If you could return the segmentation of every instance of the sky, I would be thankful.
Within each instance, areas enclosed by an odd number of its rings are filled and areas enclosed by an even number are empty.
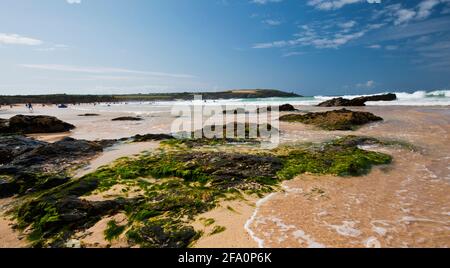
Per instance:
[[[450,0],[407,0],[403,1],[385,0],[1,0],[0,5],[0,95],[69,93],[74,94],[114,94],[201,91],[216,91],[232,89],[273,88],[309,96],[321,95],[365,94],[391,91],[444,90],[450,88]]]

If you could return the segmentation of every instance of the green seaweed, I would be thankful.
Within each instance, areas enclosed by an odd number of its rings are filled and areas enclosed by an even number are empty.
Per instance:
[[[120,225],[119,226],[115,220],[112,220],[107,223],[107,228],[104,232],[105,238],[106,240],[111,241],[118,238],[125,230],[126,226]]]
[[[31,232],[28,238],[38,247],[51,245],[59,246],[72,235],[75,230],[83,230],[96,223],[101,217],[122,211],[128,216],[128,222],[126,236],[130,244],[145,247],[187,247],[202,235],[190,226],[196,216],[213,209],[220,200],[230,200],[242,197],[243,192],[255,194],[261,197],[266,193],[274,191],[281,181],[291,179],[302,173],[329,174],[341,176],[358,176],[368,173],[373,165],[389,164],[392,159],[389,155],[363,150],[358,147],[362,141],[355,137],[338,139],[324,144],[301,146],[258,153],[235,153],[220,151],[187,150],[174,147],[167,151],[163,150],[150,154],[144,154],[136,158],[124,158],[83,177],[55,187],[40,194],[18,207],[15,214],[21,230],[31,226]],[[128,187],[138,187],[143,194],[134,200],[120,198],[112,201],[98,202],[81,201],[79,197],[106,191],[119,184]],[[111,240],[124,232],[126,227],[110,222],[105,233],[106,239]],[[71,221],[68,220],[73,213],[83,216]],[[207,219],[204,224],[213,225],[214,219]],[[183,144],[170,139],[166,144]],[[216,226],[214,233],[225,231]],[[62,202],[70,203],[64,206]],[[80,209],[86,212],[80,214]],[[363,142],[377,142],[366,140]]]
[[[222,226],[214,226],[213,230],[211,231],[210,235],[213,235],[221,233],[225,231],[226,229],[226,227]]]

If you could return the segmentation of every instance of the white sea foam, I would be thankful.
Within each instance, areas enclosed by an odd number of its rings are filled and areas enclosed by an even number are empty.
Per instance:
[[[261,199],[256,203],[256,207],[254,212],[249,220],[245,223],[244,227],[247,232],[252,238],[253,240],[257,242],[259,248],[264,248],[264,240],[256,236],[255,232],[251,229],[251,225],[256,221],[258,212],[260,207],[269,200],[276,194],[272,193],[265,197],[266,198]]]
[[[352,221],[343,221],[341,225],[332,225],[330,224],[326,225],[333,229],[339,234],[343,236],[356,237],[357,237],[361,235],[361,231],[355,228],[356,224],[356,222]]]

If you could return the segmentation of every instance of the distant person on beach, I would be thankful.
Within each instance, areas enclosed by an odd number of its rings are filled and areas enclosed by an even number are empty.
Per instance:
[[[33,110],[34,112],[33,107],[31,103],[27,103],[29,104],[26,104],[27,109],[28,107],[29,112],[33,112]]]

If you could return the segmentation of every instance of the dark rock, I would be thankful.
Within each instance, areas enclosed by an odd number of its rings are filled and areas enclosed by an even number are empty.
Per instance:
[[[293,105],[289,104],[286,104],[279,106],[278,109],[279,112],[293,112],[298,111]],[[270,112],[272,111],[272,107],[270,106],[265,109],[259,108],[257,109],[257,113],[264,112]]]
[[[112,121],[142,121],[143,119],[139,117],[133,117],[129,116],[131,117],[120,117],[112,119]]]
[[[354,100],[345,99],[341,97],[338,98],[336,98],[323,102],[318,105],[320,107],[331,107],[350,106],[365,106],[366,99],[352,99]]]
[[[388,94],[379,95],[364,97],[368,100],[366,101],[393,101],[397,99],[397,95],[392,93],[390,93]]]
[[[1,119],[0,117],[0,133],[6,133],[8,132],[9,124],[9,120],[5,119]]]
[[[20,189],[20,185],[16,184],[12,178],[5,176],[0,176],[0,198],[5,198],[10,197],[16,194]]]
[[[140,134],[133,136],[131,139],[132,141],[137,142],[155,141],[159,141],[171,139],[175,139],[174,138],[172,135],[164,134],[151,134],[139,135]]]
[[[77,115],[80,117],[94,117],[101,116],[99,114],[89,113],[85,113],[87,114],[83,114]]]
[[[372,113],[366,112],[351,111],[346,109],[338,110],[319,113],[309,113],[304,115],[294,114],[287,115],[280,117],[280,121],[295,122],[299,122],[307,124],[311,124],[327,130],[354,130],[358,126],[366,124],[372,122],[384,120],[380,117],[376,116]]]
[[[347,107],[354,106],[365,106],[365,103],[369,101],[392,101],[397,99],[397,95],[391,93],[389,94],[379,95],[360,97],[349,100],[350,99],[345,99],[341,97],[340,98],[336,98],[323,102],[318,105],[320,107],[332,107],[349,106]]]
[[[297,111],[297,110],[293,105],[289,104],[283,104],[285,105],[281,105],[279,108],[279,111],[282,112],[290,112]]]
[[[62,140],[54,143],[49,143],[38,147],[30,151],[19,156],[11,162],[12,165],[30,167],[37,165],[51,165],[60,170],[61,165],[82,158],[92,157],[103,150],[102,146],[95,142],[81,140],[77,140],[67,137]]]
[[[0,136],[0,153],[1,157],[0,160],[0,164],[7,164],[20,155],[30,151],[36,148],[46,144],[45,142],[37,141],[33,139],[18,135],[13,135],[11,136]]]
[[[55,117],[49,116],[32,116],[18,115],[9,119],[8,123],[8,127],[3,129],[3,133],[20,133],[24,134],[45,133],[51,133],[66,132],[71,130],[76,127],[60,120]]]
[[[4,182],[0,188],[8,189],[8,196],[15,194],[24,194],[53,188],[66,182],[70,179],[64,175],[69,168],[77,166],[83,163],[103,150],[103,145],[96,142],[81,140],[76,140],[69,137],[55,143],[49,143],[37,141],[27,137],[17,136],[0,136],[0,152],[2,155],[0,169],[0,175],[6,175],[11,177],[11,181],[6,184]]]

